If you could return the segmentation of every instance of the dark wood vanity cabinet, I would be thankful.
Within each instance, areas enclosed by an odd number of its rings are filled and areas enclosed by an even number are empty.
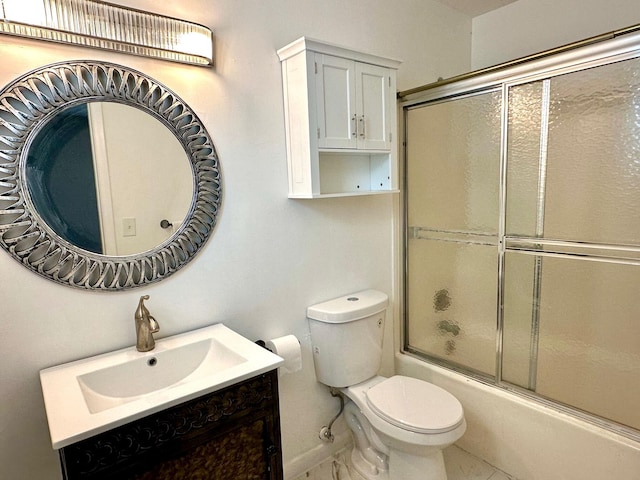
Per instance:
[[[283,480],[278,397],[277,369],[250,379],[76,443],[61,449],[60,456],[64,479],[173,480]]]

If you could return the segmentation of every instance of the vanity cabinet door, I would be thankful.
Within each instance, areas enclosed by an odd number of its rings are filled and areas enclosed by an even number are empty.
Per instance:
[[[163,458],[146,468],[143,472],[120,478],[126,478],[130,480],[173,480],[180,479],[235,480],[258,480],[276,478],[271,476],[268,463],[264,461],[267,448],[264,436],[265,424],[264,419],[259,419],[254,422],[239,426],[231,430],[224,435],[219,435],[207,442],[196,445],[193,449],[173,458]]]
[[[283,480],[277,382],[277,370],[267,373],[103,433],[60,449],[60,455],[64,480],[179,480]]]

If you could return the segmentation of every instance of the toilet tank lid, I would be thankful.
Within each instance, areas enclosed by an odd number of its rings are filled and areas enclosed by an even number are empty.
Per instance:
[[[332,323],[345,323],[361,319],[375,314],[384,311],[388,304],[388,297],[385,293],[370,289],[348,295],[311,306],[307,308],[307,317],[321,322]]]

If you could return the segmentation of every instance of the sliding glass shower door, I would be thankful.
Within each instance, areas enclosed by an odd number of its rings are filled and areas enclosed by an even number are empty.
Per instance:
[[[463,370],[504,387],[524,392],[636,437],[640,434],[640,284],[640,59],[629,54],[594,64],[507,80],[491,87],[405,106],[406,215],[405,350],[452,368]]]
[[[431,356],[489,375],[495,372],[499,205],[501,91],[491,91],[408,110],[406,115],[407,141],[407,222],[408,227],[407,272],[407,336],[412,347]]]

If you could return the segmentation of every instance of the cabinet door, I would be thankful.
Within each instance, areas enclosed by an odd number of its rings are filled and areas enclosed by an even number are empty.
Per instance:
[[[356,117],[356,87],[355,62],[350,60],[321,54],[316,54],[316,86],[318,133],[318,142],[319,148],[357,148]]]
[[[391,124],[390,117],[393,113],[391,107],[391,74],[389,69],[368,64],[356,63],[356,86],[357,136],[359,149],[376,150],[389,150],[391,146],[390,128]]]

